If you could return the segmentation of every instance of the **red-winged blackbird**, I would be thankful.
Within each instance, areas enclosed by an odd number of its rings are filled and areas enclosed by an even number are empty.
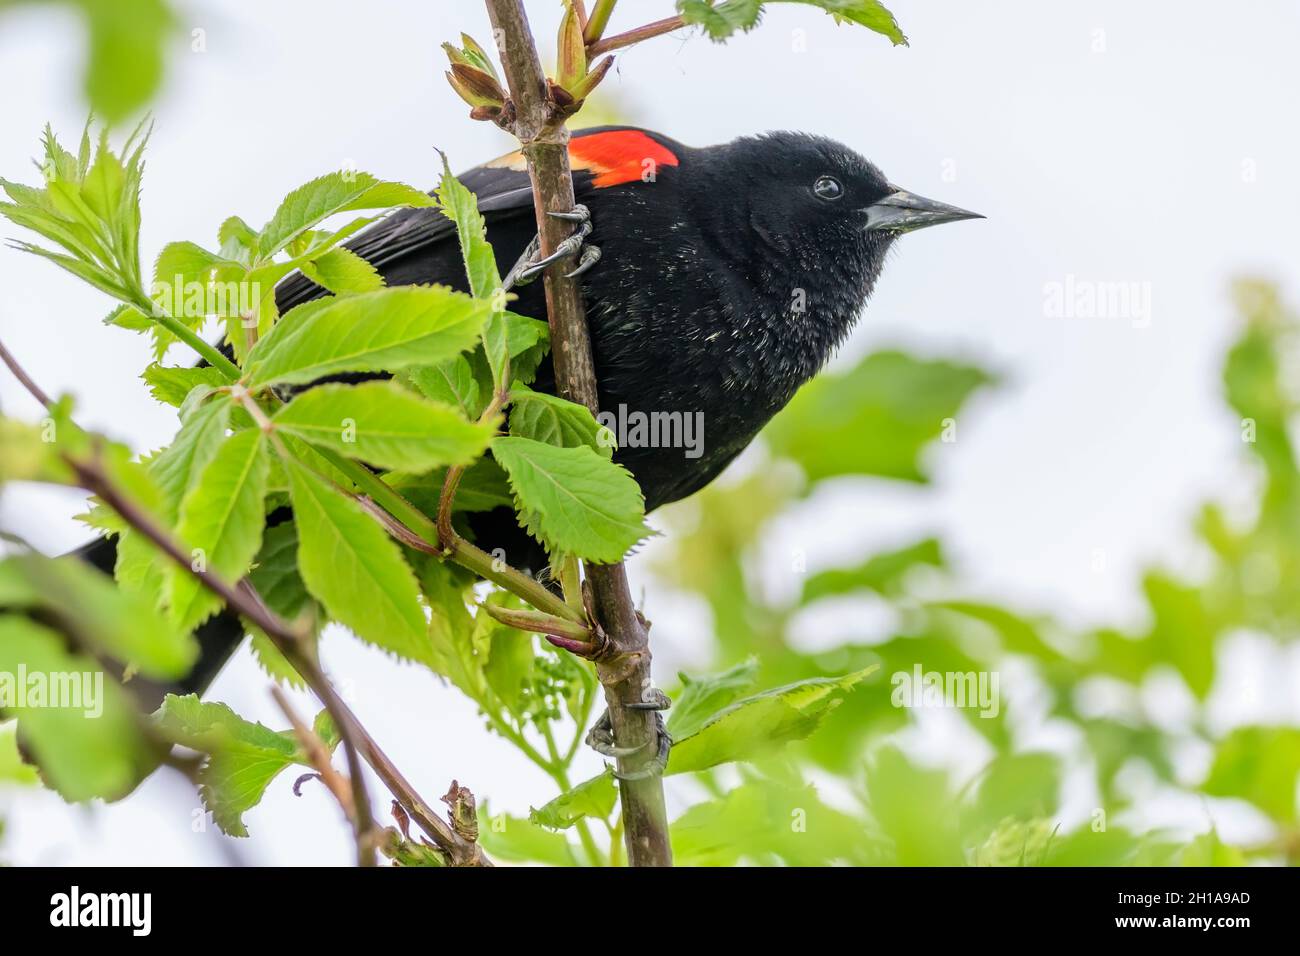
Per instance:
[[[592,337],[601,408],[624,421],[676,415],[704,425],[687,447],[624,441],[616,456],[639,481],[649,510],[691,494],[708,484],[819,369],[847,334],[866,302],[893,241],[900,233],[977,215],[899,190],[868,160],[830,139],[795,133],[774,133],[698,150],[637,127],[607,127],[576,132],[570,146],[577,200],[591,211],[587,245],[603,255],[582,277]],[[438,282],[465,290],[464,266],[453,225],[434,208],[398,211],[346,244],[380,270],[389,285]],[[532,193],[522,154],[513,153],[470,171],[459,178],[477,196],[499,264],[521,257],[536,233]],[[241,635],[237,621],[218,617],[200,629],[205,658],[189,689],[205,686]],[[325,292],[304,277],[295,274],[276,291],[281,312]],[[518,288],[514,311],[542,319],[547,316],[540,282]],[[82,551],[96,565],[111,571],[113,542],[105,540]],[[554,390],[549,362],[539,370],[534,389]],[[508,514],[509,527],[475,528],[481,537],[519,531]]]

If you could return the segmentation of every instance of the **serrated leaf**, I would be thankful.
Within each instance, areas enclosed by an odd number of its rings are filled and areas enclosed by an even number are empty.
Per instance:
[[[148,386],[153,397],[163,403],[179,408],[193,389],[202,386],[213,388],[229,384],[222,372],[209,366],[187,367],[174,367],[153,363],[147,367],[141,376]]]
[[[291,731],[278,732],[240,717],[224,703],[201,702],[195,694],[182,697],[169,694],[151,720],[159,734],[173,742],[208,754],[199,774],[200,795],[221,831],[232,836],[247,837],[248,832],[242,818],[243,813],[256,806],[275,777],[293,763],[311,766]],[[337,739],[322,737],[323,742],[332,749]]]
[[[795,2],[817,7],[829,13],[837,19],[856,23],[888,38],[896,45],[907,45],[907,40],[892,14],[877,0],[678,0],[677,7],[686,23],[703,27],[711,39],[721,42],[737,32],[746,32],[758,25],[767,2]]]
[[[495,432],[495,423],[471,424],[449,407],[420,398],[392,381],[371,381],[355,385],[327,384],[305,391],[272,418],[276,428],[317,446],[328,447],[345,455],[382,468],[419,472],[449,465],[466,465],[482,455]]]
[[[338,372],[393,371],[420,365],[432,365],[456,356],[476,343],[491,306],[442,287],[411,286],[385,289],[353,296],[315,300],[292,309],[253,350],[249,358],[250,383],[253,388],[274,384],[302,384]]]
[[[600,425],[586,407],[546,393],[535,392],[525,386],[512,387],[509,425],[510,435],[561,447],[590,447],[606,458],[612,458],[615,442],[611,432]]]
[[[542,808],[530,810],[529,822],[554,830],[562,830],[572,827],[580,820],[588,817],[605,821],[609,818],[617,802],[618,794],[612,771],[607,771],[578,785],[547,803]]]
[[[553,552],[562,552],[600,563],[614,563],[622,560],[626,552],[652,532],[644,523],[644,499],[630,472],[587,447],[561,448],[524,438],[500,437],[492,442],[493,456],[508,474],[518,510],[528,531],[544,543]]]
[[[759,665],[758,658],[752,657],[719,674],[696,677],[679,674],[683,689],[673,697],[673,704],[667,726],[668,733],[676,740],[682,740],[696,733],[716,714],[756,687]]]
[[[177,534],[206,565],[206,569],[229,583],[234,583],[244,576],[260,546],[265,519],[263,503],[266,493],[268,460],[264,435],[258,429],[247,429],[226,440],[199,475],[197,481],[184,497],[180,510]],[[222,606],[221,599],[209,590],[193,575],[179,568],[172,568],[171,618],[181,630],[190,631]]]
[[[431,644],[415,576],[402,557],[399,548],[360,506],[297,462],[291,462],[287,468],[299,537],[298,560],[299,571],[311,594],[318,599],[330,615],[364,639],[399,656],[432,665]]]
[[[469,362],[463,354],[437,365],[407,369],[396,377],[428,398],[456,408],[468,420],[473,421],[479,417],[487,404],[481,397],[479,386]]]
[[[331,249],[315,258],[301,263],[301,270],[310,280],[335,294],[368,292],[385,286],[384,279],[377,269],[367,261],[348,249],[339,247]]]
[[[432,198],[418,190],[400,183],[382,182],[364,171],[333,172],[309,182],[289,194],[259,235],[259,254],[266,259],[285,247],[302,233],[329,217],[341,212],[402,206],[426,207],[434,205]]]
[[[736,701],[705,721],[695,733],[675,742],[671,752],[667,772],[671,774],[700,771],[723,763],[756,758],[790,741],[804,738],[812,734],[849,691],[872,671],[874,666],[837,678],[813,678],[770,690]]]
[[[492,310],[485,323],[483,331],[483,343],[495,389],[503,392],[509,384],[509,328],[504,315],[505,297],[494,252],[486,237],[486,223],[478,209],[476,198],[451,172],[444,154],[444,173],[436,194],[439,208],[456,226],[469,286],[474,298],[491,302]]]
[[[182,426],[173,443],[150,460],[147,470],[157,489],[159,500],[152,503],[161,522],[170,527],[175,527],[184,495],[219,448],[229,425],[231,407],[229,401],[220,400],[194,405],[191,398],[182,410]],[[120,586],[145,594],[160,608],[168,588],[170,564],[143,536],[129,529],[119,537],[114,575]],[[196,389],[191,395],[197,396],[202,393]]]

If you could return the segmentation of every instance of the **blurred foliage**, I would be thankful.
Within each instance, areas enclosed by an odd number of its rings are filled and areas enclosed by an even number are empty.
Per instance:
[[[1246,632],[1287,646],[1300,626],[1294,582],[1300,569],[1300,478],[1290,431],[1300,400],[1300,371],[1287,361],[1300,339],[1300,324],[1268,283],[1243,280],[1233,290],[1244,325],[1224,364],[1225,397],[1240,425],[1246,466],[1263,476],[1258,500],[1244,519],[1216,503],[1205,504],[1196,522],[1207,570],[1194,580],[1152,567],[1139,584],[1149,609],[1149,624],[1133,631],[1110,627],[1078,634],[1050,618],[963,596],[959,570],[948,565],[940,540],[926,538],[837,567],[806,571],[802,554],[792,556],[793,597],[771,595],[757,573],[768,527],[831,479],[859,475],[866,495],[878,477],[924,482],[925,444],[939,434],[974,389],[992,380],[977,369],[917,360],[895,352],[876,353],[844,373],[823,376],[806,387],[765,433],[770,459],[743,477],[713,485],[679,511],[657,570],[673,585],[704,600],[713,616],[719,681],[787,682],[877,667],[809,739],[789,749],[781,769],[744,770],[733,787],[710,782],[712,798],[686,811],[674,824],[675,847],[682,863],[873,863],[915,865],[1238,865],[1248,861],[1298,862],[1297,779],[1300,774],[1300,727],[1242,726],[1215,732],[1206,705],[1224,670],[1224,641]],[[916,751],[926,708],[952,699],[900,699],[899,684],[921,674],[999,677],[997,713],[977,702],[946,708],[983,739],[991,758],[974,776],[964,780]],[[1139,767],[1157,787],[1243,802],[1271,821],[1274,836],[1250,847],[1225,846],[1214,829],[1198,835],[1133,829],[1135,791],[1122,772]],[[869,601],[888,609],[888,633],[808,653],[795,638],[802,612],[832,601]],[[1148,682],[1177,674],[1195,707],[1187,718],[1173,719]],[[1046,721],[1071,731],[1078,746],[1045,751],[1020,743]],[[1059,821],[1067,773],[1072,794],[1095,787],[1096,802],[1085,820]],[[1180,769],[1175,756],[1193,742],[1212,753],[1207,769]],[[829,779],[834,809],[805,781]],[[689,678],[683,698],[689,700],[701,678]],[[1095,703],[1099,686],[1108,691],[1106,706]],[[1218,804],[1209,802],[1206,823],[1214,821]]]
[[[24,7],[58,7],[72,9],[80,20],[86,37],[85,65],[83,75],[83,92],[92,110],[107,122],[114,123],[129,117],[144,106],[160,88],[164,73],[167,41],[176,34],[177,22],[168,0],[0,0],[0,16],[13,9]]]

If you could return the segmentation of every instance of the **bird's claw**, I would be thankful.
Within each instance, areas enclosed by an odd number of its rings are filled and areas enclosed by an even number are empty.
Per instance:
[[[628,709],[654,711],[654,736],[637,746],[621,747],[616,745],[609,711],[605,712],[592,727],[585,739],[586,744],[602,755],[618,760],[643,754],[653,746],[656,753],[638,770],[623,772],[616,768],[612,771],[617,779],[625,781],[636,781],[661,776],[667,767],[671,747],[673,742],[665,727],[661,712],[671,705],[669,698],[657,688],[651,688],[644,700],[624,705]]]
[[[502,283],[506,290],[529,283],[546,270],[552,264],[581,253],[578,265],[573,271],[566,274],[567,278],[575,278],[587,272],[599,262],[601,255],[599,247],[585,245],[586,240],[593,230],[590,211],[585,205],[579,204],[571,212],[549,212],[547,216],[577,224],[574,233],[561,242],[549,256],[537,258],[540,247],[540,238],[535,236],[520,258],[512,268]]]

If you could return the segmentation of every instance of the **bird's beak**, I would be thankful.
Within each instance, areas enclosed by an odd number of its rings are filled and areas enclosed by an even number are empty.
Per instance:
[[[944,223],[970,219],[985,218],[981,215],[933,200],[918,196],[904,190],[897,189],[866,209],[868,216],[867,231],[881,230],[902,233]]]

